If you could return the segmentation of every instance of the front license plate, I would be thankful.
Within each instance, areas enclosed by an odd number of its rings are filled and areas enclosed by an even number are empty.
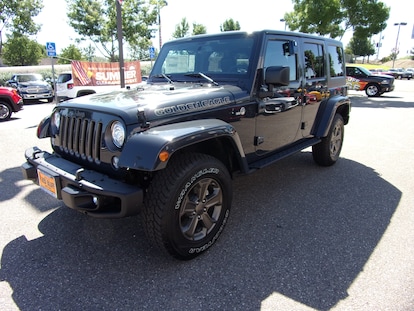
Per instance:
[[[57,192],[56,181],[54,177],[40,170],[38,170],[38,174],[39,186],[48,193],[53,196],[57,198]]]

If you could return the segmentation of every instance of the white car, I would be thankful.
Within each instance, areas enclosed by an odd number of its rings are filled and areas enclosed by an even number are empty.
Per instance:
[[[59,74],[56,85],[56,90],[57,98],[58,102],[78,97],[96,93],[96,86],[75,86],[71,72],[65,72],[60,74]],[[98,87],[101,88],[103,87]]]

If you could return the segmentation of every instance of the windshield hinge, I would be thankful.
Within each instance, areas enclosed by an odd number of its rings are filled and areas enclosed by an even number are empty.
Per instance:
[[[146,119],[145,112],[142,110],[138,110],[137,115],[138,121],[142,129],[143,128],[148,128],[150,125],[149,121],[148,123]]]

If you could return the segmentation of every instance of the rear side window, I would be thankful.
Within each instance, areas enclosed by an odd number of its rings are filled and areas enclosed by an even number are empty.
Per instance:
[[[323,46],[322,44],[312,43],[305,43],[304,46],[305,68],[305,74],[307,79],[317,78],[321,78],[325,76],[325,64]]]
[[[57,83],[65,83],[71,80],[72,79],[72,75],[69,73],[67,74],[60,74],[58,77]]]
[[[330,76],[333,77],[344,76],[344,68],[345,66],[342,47],[331,45],[329,45],[328,48]]]

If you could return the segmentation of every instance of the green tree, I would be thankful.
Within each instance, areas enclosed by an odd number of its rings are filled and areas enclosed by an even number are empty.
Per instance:
[[[162,43],[162,35],[161,30],[162,26],[161,19],[161,15],[160,13],[162,8],[168,5],[167,1],[163,0],[150,0],[150,4],[154,5],[156,7],[157,13],[158,35],[159,33],[159,46],[161,49]],[[148,48],[150,46],[149,44]],[[138,47],[137,47],[138,49],[140,48]]]
[[[206,34],[207,32],[207,30],[205,26],[201,24],[193,23],[193,28],[192,35]]]
[[[385,29],[389,14],[390,8],[386,7],[383,3],[377,0],[293,0],[294,6],[293,12],[286,13],[284,18],[290,30],[297,30],[307,33],[315,33],[321,35],[328,35],[332,38],[342,37],[347,29],[353,29],[355,36],[362,38],[366,38],[378,33]]]
[[[40,26],[35,23],[32,18],[38,15],[43,7],[43,0],[4,0],[0,2],[0,55],[2,51],[3,42],[2,39],[4,31],[8,31],[10,33],[17,33],[23,35],[32,35],[36,34],[40,30]]]
[[[84,56],[83,58],[82,52],[73,44],[72,44],[67,47],[63,49],[58,58],[57,64],[71,64],[69,63],[73,60],[84,60],[85,58]]]
[[[146,38],[142,38],[137,44],[131,47],[130,53],[131,53],[130,57],[134,60],[148,60],[150,59],[149,48],[152,44],[151,40]]]
[[[41,59],[46,56],[46,51],[44,46],[39,44],[35,41],[30,39],[27,36],[16,34],[9,35],[7,41],[4,45],[3,54],[3,60],[6,65],[11,66],[23,66],[38,65]]]
[[[352,37],[348,45],[353,54],[357,56],[361,56],[365,59],[366,56],[374,55],[375,53],[375,48],[368,38],[360,38],[355,36],[353,37]]]
[[[78,34],[92,41],[95,45],[97,49],[111,61],[116,61],[118,58],[118,42],[116,12],[116,0],[67,0],[68,6],[68,13],[69,23]],[[122,17],[123,37],[126,43],[132,46],[137,45],[141,38],[151,39],[151,25],[155,24],[157,20],[157,7],[142,0],[129,0],[122,3]]]
[[[342,0],[342,9],[345,13],[345,19],[344,17],[345,26],[344,30],[353,29],[354,33],[354,36],[361,38],[367,38],[379,33],[386,28],[388,17],[389,19],[390,8],[386,6],[383,2],[376,0]]]
[[[172,35],[173,38],[181,38],[185,37],[189,35],[189,29],[190,31],[189,25],[186,18],[184,17],[179,24],[177,24],[174,32]]]
[[[83,49],[83,53],[88,61],[92,62],[95,54],[95,48],[90,44],[85,48]]]
[[[223,32],[227,31],[240,30],[240,25],[238,21],[234,21],[233,19],[228,19],[220,26],[220,30]]]

